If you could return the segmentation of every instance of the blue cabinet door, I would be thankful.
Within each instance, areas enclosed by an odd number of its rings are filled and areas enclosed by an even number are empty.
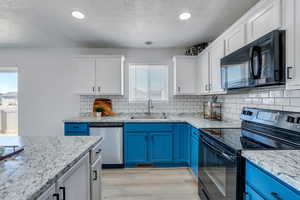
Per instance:
[[[174,163],[186,163],[186,154],[187,146],[187,138],[188,136],[186,134],[187,125],[184,123],[179,123],[175,125],[175,130],[173,136],[173,159]]]
[[[147,133],[139,132],[125,132],[124,143],[124,156],[125,164],[134,163],[144,163],[148,162],[148,140],[149,138]]]
[[[151,162],[158,163],[167,162],[169,163],[173,161],[173,136],[172,138],[173,133],[165,132],[161,132],[163,133],[151,133],[149,134],[150,138],[149,154],[150,160]]]

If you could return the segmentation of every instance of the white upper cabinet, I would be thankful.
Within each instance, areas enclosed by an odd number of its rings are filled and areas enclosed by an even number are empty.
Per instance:
[[[204,52],[199,55],[198,64],[199,69],[198,70],[199,73],[198,73],[200,88],[200,94],[202,94],[204,95],[209,93],[210,75],[209,76],[210,72],[209,70],[210,66],[209,64],[210,60],[209,51],[205,50],[205,52]]]
[[[300,1],[298,0],[285,0],[286,26],[286,33],[287,31],[286,38],[287,46],[286,50],[287,60],[286,58],[287,65],[286,82],[287,80],[286,87],[288,89],[300,89],[300,11]]]
[[[174,70],[174,95],[199,95],[199,85],[197,80],[198,66],[198,57],[196,56],[174,56],[173,58]]]
[[[75,92],[81,95],[124,95],[124,56],[104,55],[102,56],[81,56],[73,60],[75,68],[75,77],[74,79],[76,87],[76,91]]]
[[[244,24],[242,24],[238,26],[238,27],[231,30],[226,34],[225,39],[225,51],[226,55],[228,55],[233,52],[244,46],[246,43],[246,25]]]
[[[247,42],[249,43],[274,30],[282,27],[282,4],[281,0],[265,0],[258,4],[257,3],[257,8],[254,14],[250,18],[247,23]]]
[[[221,93],[225,93],[225,90],[222,88],[221,83],[221,60],[225,55],[224,41],[222,40],[220,41],[218,41],[213,44],[212,45],[210,52],[210,83],[209,87],[210,93],[215,94]]]
[[[73,60],[75,73],[74,79],[76,87],[76,92],[81,93],[91,93],[95,92],[95,59],[89,58],[76,58]]]
[[[123,84],[124,80],[124,57],[118,56],[104,56],[104,57],[96,59],[96,87],[97,93],[101,94],[110,95],[123,95],[124,93],[124,88]]]

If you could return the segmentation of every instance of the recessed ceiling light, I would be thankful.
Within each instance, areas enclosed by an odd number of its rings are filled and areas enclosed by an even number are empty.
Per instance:
[[[187,12],[183,12],[185,13],[181,13],[179,16],[179,19],[182,20],[187,20],[191,18],[191,13]]]
[[[73,17],[79,19],[84,19],[85,17],[85,15],[79,11],[73,11],[72,14]]]
[[[151,41],[146,41],[145,44],[148,45],[152,45],[154,43]]]

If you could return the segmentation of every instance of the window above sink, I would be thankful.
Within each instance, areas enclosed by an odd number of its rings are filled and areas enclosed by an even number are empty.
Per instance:
[[[151,65],[129,64],[129,102],[142,102],[146,101],[150,99],[156,101],[168,101],[169,92],[168,87],[169,78],[168,77],[169,70],[167,65]]]

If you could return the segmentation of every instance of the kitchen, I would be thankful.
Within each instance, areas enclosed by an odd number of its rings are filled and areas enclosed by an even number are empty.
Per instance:
[[[299,48],[300,26],[297,11],[300,6],[298,0],[251,0],[242,2],[237,0],[172,2],[123,0],[107,1],[44,2],[32,0],[27,4],[17,1],[4,1],[0,6],[3,17],[2,25],[3,29],[0,39],[0,68],[17,68],[18,78],[18,136],[11,137],[1,133],[0,141],[2,162],[0,160],[0,199],[37,199],[41,200],[86,199],[191,199],[212,200],[247,199],[258,200],[300,199],[299,137],[300,101]],[[7,152],[15,155],[6,157]]]

